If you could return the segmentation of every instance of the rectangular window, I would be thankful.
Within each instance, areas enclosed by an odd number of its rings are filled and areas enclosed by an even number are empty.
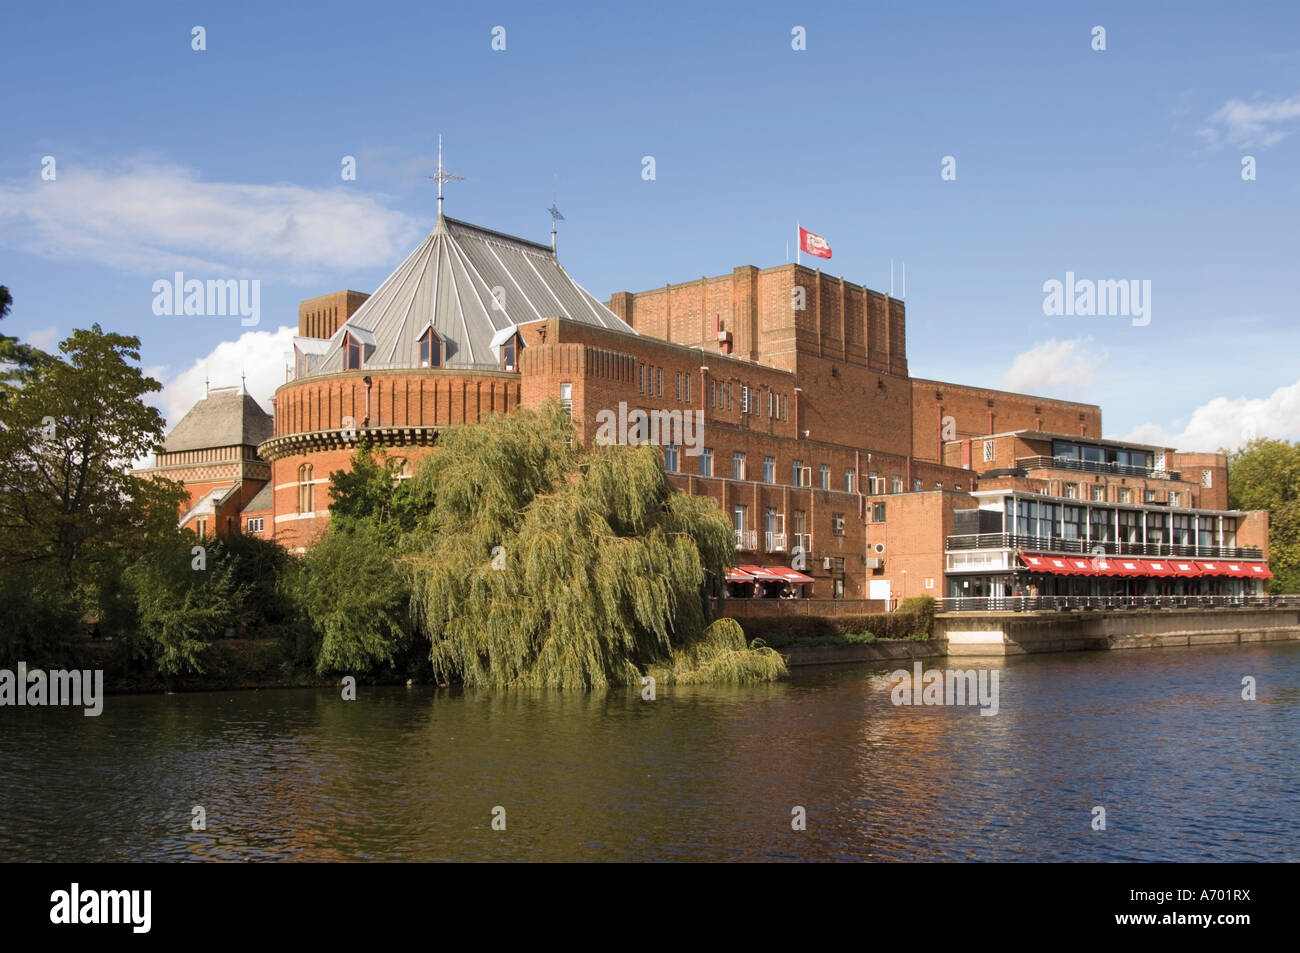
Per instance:
[[[937,490],[941,491],[943,488],[943,484],[940,482],[936,482],[935,485],[935,490]]]
[[[825,490],[829,490],[830,486],[830,465],[822,464],[819,468],[819,484],[821,489]]]
[[[899,476],[892,476],[892,493],[903,493],[903,479]]]
[[[1169,500],[1170,506],[1179,506],[1180,494],[1176,491],[1170,491],[1169,496]]]
[[[682,373],[678,372],[676,374],[676,399],[680,402],[683,396],[682,377]]]
[[[750,392],[747,385],[741,385],[740,402],[740,411],[742,415],[750,412]]]
[[[995,441],[991,440],[987,440],[983,442],[983,458],[984,462],[995,462]]]
[[[797,459],[792,462],[792,476],[791,485],[796,486],[802,485],[801,481],[802,461]]]
[[[763,462],[763,482],[771,484],[775,482],[775,459],[770,456],[765,456]]]
[[[1203,469],[1201,472],[1201,486],[1204,488],[1212,488],[1212,470],[1208,469]]]
[[[768,404],[768,412],[770,418],[774,418],[776,414],[775,407],[776,405],[774,392],[769,390],[768,395],[769,399]]]
[[[922,480],[918,478],[914,478],[912,488],[913,492],[918,492],[922,490]]]
[[[1131,503],[1131,490],[1128,488],[1120,488],[1118,491],[1118,502],[1123,503]]]
[[[855,469],[849,468],[844,471],[845,479],[845,492],[854,492],[855,488]]]
[[[656,388],[656,396],[662,397],[662,368],[655,368]]]
[[[832,513],[832,534],[835,536],[844,536],[844,513]]]
[[[678,459],[679,449],[677,444],[667,444],[665,447],[665,469],[669,472],[677,472],[679,468],[678,465]]]
[[[714,474],[712,465],[713,459],[713,452],[712,448],[703,448],[700,458],[700,476],[710,477]]]
[[[251,518],[247,520],[247,532],[252,533],[261,533],[263,530],[264,522],[264,518],[258,517],[260,518]]]
[[[732,408],[732,398],[731,383],[726,383],[726,408],[729,412]]]
[[[560,383],[560,402],[562,407],[569,416],[572,417],[572,383]]]
[[[871,515],[872,522],[884,522],[886,518],[886,503],[882,501],[872,504]]]
[[[733,452],[733,479],[738,480],[745,480],[745,454],[742,452]]]
[[[1114,511],[1107,509],[1092,509],[1089,517],[1091,543],[1105,543],[1114,541]]]
[[[801,547],[806,555],[811,546],[811,540],[806,531],[806,513],[802,510],[796,510],[794,513],[794,539],[791,545]]]
[[[747,507],[743,505],[735,505],[733,508],[733,526],[735,534],[735,544],[737,549],[741,549],[747,546],[746,534],[747,522]]]
[[[1156,502],[1156,491],[1147,488],[1144,492],[1144,502]]]
[[[1092,486],[1091,499],[1094,501],[1105,501],[1106,497],[1105,488],[1104,484],[1095,484]]]
[[[639,393],[645,394],[646,372],[646,366],[643,364],[639,364]]]
[[[685,402],[690,405],[691,402],[691,377],[688,373],[685,378]]]

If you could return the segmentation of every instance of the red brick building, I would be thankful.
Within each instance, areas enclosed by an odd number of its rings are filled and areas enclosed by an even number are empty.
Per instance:
[[[273,432],[258,444],[255,461],[270,472],[253,493],[249,474],[213,513],[217,523],[239,511],[241,531],[265,533],[295,549],[310,545],[328,523],[328,473],[344,467],[361,433],[410,464],[433,448],[441,431],[556,398],[570,409],[581,440],[624,439],[653,418],[671,479],[681,490],[714,498],[734,523],[738,566],[732,593],[774,592],[794,578],[803,597],[896,600],[921,593],[950,598],[1004,596],[1029,586],[1061,595],[1199,591],[1234,594],[1262,587],[1267,557],[1267,514],[1227,511],[1226,461],[1220,454],[1196,454],[1103,440],[1100,407],[910,377],[903,301],[800,265],[737,268],[728,274],[636,293],[619,292],[602,304],[572,280],[549,247],[440,216],[433,230],[371,297],[347,290],[301,303],[292,377],[274,396]],[[1028,558],[1049,554],[1132,556],[1138,569],[1057,572]],[[1198,571],[1166,577],[1142,559],[1186,556]],[[213,489],[186,470],[198,497]]]

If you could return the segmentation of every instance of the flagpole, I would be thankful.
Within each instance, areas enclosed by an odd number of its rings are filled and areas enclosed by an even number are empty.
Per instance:
[[[799,233],[800,226],[797,219],[796,226],[796,263],[801,265],[801,258],[800,254],[801,250],[801,243]]]

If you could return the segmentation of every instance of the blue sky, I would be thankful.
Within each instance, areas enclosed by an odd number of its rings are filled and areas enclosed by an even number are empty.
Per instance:
[[[1300,438],[1300,327],[1294,290],[1300,199],[1300,6],[1257,3],[1246,12],[1221,4],[647,4],[641,5],[217,4],[172,2],[56,9],[14,4],[4,9],[6,133],[0,155],[0,279],[16,297],[6,331],[45,344],[93,321],[142,337],[144,364],[167,384],[161,403],[174,414],[201,393],[203,376],[234,384],[242,367],[263,399],[279,378],[299,299],[344,288],[372,291],[431,226],[437,209],[429,174],[441,132],[448,167],[466,178],[447,187],[447,214],[545,242],[552,197],[561,207],[560,260],[597,297],[784,261],[796,219],[828,238],[835,252],[825,271],[888,291],[890,258],[906,263],[909,361],[914,375],[1101,403],[1107,433],[1201,450],[1240,443],[1244,434]],[[261,280],[261,323],[250,331],[235,317],[154,316],[152,282],[179,270],[198,278],[252,277]],[[1044,281],[1077,277],[1151,281],[1151,323],[1136,327],[1127,316],[1044,316]],[[343,156],[357,157],[357,180],[340,179]],[[191,50],[192,26],[206,28],[206,51]],[[942,156],[956,158],[956,180],[940,179]],[[505,27],[506,50],[491,50],[493,26]],[[43,156],[55,157],[56,180],[41,180]],[[1244,155],[1255,157],[1257,179],[1242,181]],[[642,180],[642,156],[654,156],[656,179]],[[806,50],[792,50],[793,27],[806,29]],[[1092,49],[1096,25],[1105,27],[1105,51]]]

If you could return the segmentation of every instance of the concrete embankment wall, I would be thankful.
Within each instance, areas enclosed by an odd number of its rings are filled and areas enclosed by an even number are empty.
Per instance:
[[[908,660],[938,657],[948,654],[947,643],[937,638],[924,641],[897,641],[841,646],[807,646],[793,645],[779,651],[789,666],[794,666],[879,661]]]
[[[1252,608],[1233,608],[1182,610],[1137,610],[1102,612],[978,612],[941,614],[936,617],[934,638],[946,642],[949,655],[1005,655],[1086,650],[1209,645],[1300,639],[1300,607]]]

